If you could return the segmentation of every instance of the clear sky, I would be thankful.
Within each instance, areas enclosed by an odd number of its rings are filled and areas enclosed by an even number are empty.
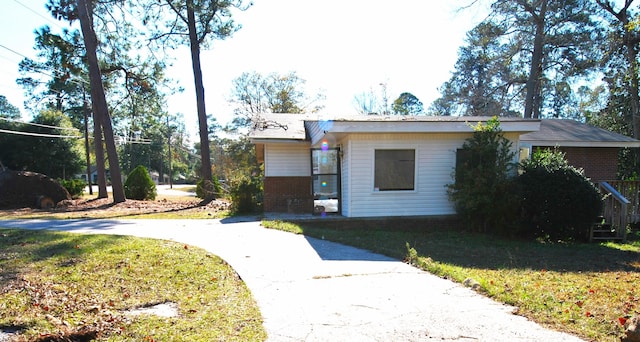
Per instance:
[[[253,0],[254,5],[244,12],[235,13],[234,18],[243,28],[226,41],[215,41],[210,49],[201,54],[208,114],[212,114],[223,124],[232,118],[232,109],[228,103],[232,87],[232,80],[244,72],[255,71],[265,74],[296,72],[299,77],[307,81],[306,89],[311,95],[322,91],[326,97],[324,112],[343,115],[355,114],[354,96],[372,89],[379,94],[382,82],[386,84],[388,97],[391,102],[402,92],[410,92],[423,102],[426,108],[439,94],[437,89],[449,78],[466,32],[484,18],[470,9],[460,13],[455,10],[469,1],[399,0],[394,1],[368,0]],[[23,108],[23,90],[14,82],[18,75],[18,63],[25,56],[34,57],[34,29],[49,24],[56,33],[67,23],[54,21],[44,8],[46,0],[2,0],[0,15],[0,95],[6,96],[11,103],[21,108],[25,120],[30,118]],[[175,60],[167,75],[178,81],[185,91],[168,99],[168,111],[184,113],[186,126],[190,133],[197,132],[195,97],[189,51],[186,47],[175,51]]]

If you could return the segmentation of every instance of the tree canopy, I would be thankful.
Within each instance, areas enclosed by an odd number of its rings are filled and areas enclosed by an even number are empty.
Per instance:
[[[5,118],[15,120],[15,119],[19,119],[21,115],[20,112],[19,108],[10,103],[4,95],[0,95],[0,118]]]
[[[393,102],[392,107],[394,114],[403,115],[418,115],[424,112],[423,104],[416,96],[408,92],[404,92]]]
[[[308,94],[305,85],[306,81],[293,72],[286,74],[271,73],[266,76],[254,71],[244,73],[232,81],[233,85],[230,102],[235,106],[233,124],[234,128],[247,127],[252,120],[261,113],[287,113],[296,114],[310,112],[317,112],[323,108],[324,94],[319,92],[314,95]]]
[[[0,121],[0,128],[7,131],[0,135],[0,146],[11,146],[11,148],[0,148],[0,161],[9,169],[22,171],[26,170],[41,173],[53,178],[64,178],[79,173],[83,164],[82,155],[82,148],[79,131],[73,127],[70,119],[60,111],[48,110],[40,113],[29,123]]]
[[[492,2],[490,15],[468,33],[465,46],[461,47],[452,77],[441,88],[442,97],[434,102],[431,113],[446,115],[522,116],[526,118],[540,118],[570,112],[575,105],[572,96],[574,87],[596,72],[599,51],[593,48],[593,41],[600,41],[602,29],[596,16],[597,9],[591,0],[550,1],[546,0],[532,2],[527,0],[497,0]]]

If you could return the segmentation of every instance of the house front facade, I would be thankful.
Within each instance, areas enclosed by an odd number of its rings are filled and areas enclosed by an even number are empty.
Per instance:
[[[456,162],[456,152],[474,132],[473,126],[491,119],[486,117],[356,116],[329,119],[312,115],[290,114],[265,114],[255,121],[250,136],[258,154],[258,159],[264,163],[264,211],[322,215],[337,214],[347,217],[434,216],[455,214],[454,205],[449,201],[446,185],[452,183]],[[520,136],[525,133],[538,131],[540,120],[509,118],[501,118],[500,126],[506,138],[511,141],[514,152],[518,152]]]

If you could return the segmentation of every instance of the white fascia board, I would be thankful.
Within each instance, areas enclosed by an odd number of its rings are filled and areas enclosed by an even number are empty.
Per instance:
[[[475,124],[464,122],[334,122],[331,128],[324,133],[450,133],[473,132]],[[519,121],[515,122],[501,122],[500,127],[503,132],[529,132],[538,131],[540,126],[540,121]]]
[[[282,139],[274,139],[262,138],[258,138],[256,139],[250,139],[251,143],[256,144],[272,144],[276,143],[277,144],[281,143],[290,144],[309,144],[309,141],[304,140]]]
[[[354,133],[450,133],[473,132],[475,124],[470,122],[456,121],[437,122],[431,121],[399,121],[395,122],[391,121],[333,121],[331,125],[327,125],[326,130],[318,129],[317,122],[309,123],[315,128],[311,136],[311,144],[314,145],[323,139],[326,134],[333,133],[341,133],[345,134]],[[529,120],[527,121],[508,121],[500,123],[500,127],[503,132],[513,132],[526,133],[540,130],[540,121],[536,120]]]

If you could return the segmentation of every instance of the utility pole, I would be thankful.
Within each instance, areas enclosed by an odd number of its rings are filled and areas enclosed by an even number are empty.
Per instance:
[[[84,137],[86,157],[86,161],[87,181],[89,188],[89,195],[93,195],[91,175],[90,150],[89,152],[88,124],[88,108],[87,104],[86,93],[84,84],[82,88],[83,90],[83,103],[84,125]]]
[[[381,86],[382,90],[383,109],[382,112],[383,115],[387,115],[389,114],[388,103],[387,86],[387,82],[384,82],[379,84]]]
[[[170,188],[171,190],[173,185],[172,178],[172,164],[171,143],[171,129],[169,125],[169,118],[167,115],[167,131],[168,151],[169,171],[169,180]]]

